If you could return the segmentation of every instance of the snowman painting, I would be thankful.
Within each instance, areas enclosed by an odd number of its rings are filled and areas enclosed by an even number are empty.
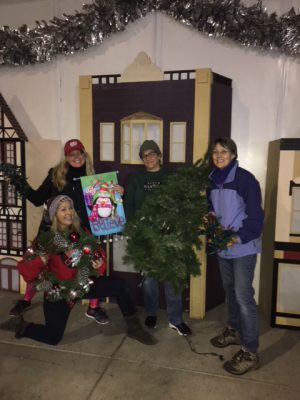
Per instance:
[[[118,203],[115,198],[115,194],[110,185],[104,182],[98,189],[94,191],[92,198],[91,211],[89,218],[90,221],[96,221],[100,218],[115,218],[116,214],[116,207]]]
[[[83,192],[84,200],[92,234],[96,236],[108,235],[121,232],[124,228],[126,221],[124,210],[122,197],[118,189],[117,171],[113,171],[107,173],[91,175],[80,178]]]

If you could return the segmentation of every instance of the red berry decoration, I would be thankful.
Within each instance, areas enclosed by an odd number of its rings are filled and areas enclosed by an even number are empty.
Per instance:
[[[91,248],[90,247],[86,245],[86,246],[83,247],[83,252],[84,254],[89,255],[91,252]]]
[[[79,238],[79,234],[77,232],[74,232],[70,233],[69,237],[71,241],[71,242],[75,243],[78,242]]]

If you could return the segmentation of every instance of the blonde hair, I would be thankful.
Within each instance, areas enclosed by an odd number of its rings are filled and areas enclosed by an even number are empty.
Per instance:
[[[74,208],[73,207],[74,213],[72,225],[69,228],[69,229],[72,233],[74,231],[78,233],[80,230],[80,220],[78,215]],[[57,216],[57,213],[58,207],[53,218],[51,229],[54,232],[58,232],[60,231],[59,226],[59,224]]]
[[[69,169],[69,164],[66,158],[65,157],[62,161],[53,168],[51,177],[53,185],[59,190],[57,191],[62,191],[63,189],[66,185],[66,176]],[[86,175],[92,175],[95,173],[90,155],[84,150],[83,153],[85,157],[86,171]]]

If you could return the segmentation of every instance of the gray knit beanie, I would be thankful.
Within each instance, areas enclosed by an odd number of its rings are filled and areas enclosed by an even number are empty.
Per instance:
[[[65,201],[69,201],[74,209],[74,204],[72,199],[69,196],[65,195],[59,195],[53,198],[48,201],[48,212],[51,223],[52,222],[57,210],[57,209],[61,202]]]
[[[151,150],[158,154],[159,155],[161,155],[161,151],[157,143],[153,140],[145,140],[140,147],[139,154],[139,155],[142,160],[143,154],[146,150]]]

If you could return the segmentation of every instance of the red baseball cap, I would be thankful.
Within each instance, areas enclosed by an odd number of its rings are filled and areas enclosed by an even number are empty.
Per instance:
[[[84,146],[80,140],[76,139],[72,139],[68,141],[67,141],[64,146],[64,152],[65,156],[69,155],[71,152],[76,151],[83,151],[85,150]]]

